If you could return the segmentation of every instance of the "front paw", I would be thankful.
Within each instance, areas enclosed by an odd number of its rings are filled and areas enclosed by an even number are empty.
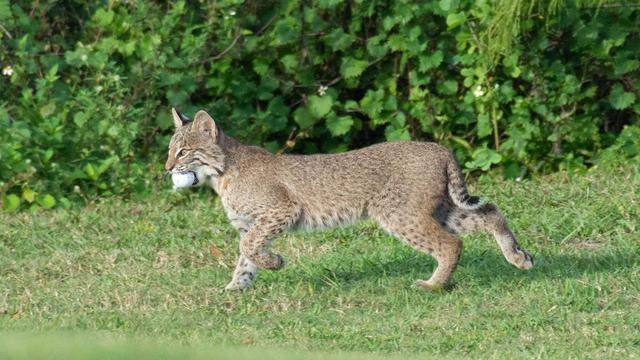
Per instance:
[[[244,280],[246,279],[239,280],[233,279],[230,283],[226,285],[224,289],[227,291],[236,291],[245,290],[251,287],[252,283],[249,281]]]
[[[521,249],[517,248],[518,252],[519,258],[516,263],[514,263],[515,266],[521,269],[527,270],[532,268],[534,265],[534,261],[533,257],[528,251]]]

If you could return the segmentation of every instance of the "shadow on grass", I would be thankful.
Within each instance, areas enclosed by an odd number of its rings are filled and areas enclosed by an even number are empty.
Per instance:
[[[606,253],[580,252],[573,254],[561,254],[546,252],[535,254],[535,267],[529,270],[521,270],[514,267],[505,260],[499,250],[491,251],[482,251],[478,249],[469,249],[464,252],[460,263],[454,275],[454,284],[456,279],[469,278],[473,283],[488,284],[499,282],[513,282],[520,278],[532,281],[563,278],[577,278],[592,274],[620,272],[622,270],[636,266],[640,263],[640,255],[630,252],[615,251]],[[307,281],[317,288],[332,286],[332,284],[347,285],[379,278],[409,277],[413,279],[427,279],[435,268],[435,261],[428,256],[403,250],[390,260],[375,261],[365,255],[346,256],[341,262],[317,260],[304,266],[310,270],[301,272],[295,267],[278,276],[289,281]]]

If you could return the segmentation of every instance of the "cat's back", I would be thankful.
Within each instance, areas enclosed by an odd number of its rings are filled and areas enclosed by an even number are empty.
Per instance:
[[[375,144],[362,148],[341,153],[331,154],[299,155],[285,155],[278,157],[283,165],[297,169],[310,168],[314,171],[336,171],[340,173],[372,168],[393,168],[400,167],[405,168],[414,163],[423,163],[447,157],[449,153],[447,149],[435,143],[429,142],[407,141],[395,141]]]
[[[435,143],[408,141],[399,141],[372,145],[367,147],[342,153],[334,154],[300,155],[284,155],[276,157],[278,172],[278,176],[293,192],[315,192],[319,194],[336,193],[343,194],[368,193],[377,191],[393,176],[404,176],[408,178],[421,178],[426,181],[435,180],[443,173],[443,165],[450,154],[446,149]]]

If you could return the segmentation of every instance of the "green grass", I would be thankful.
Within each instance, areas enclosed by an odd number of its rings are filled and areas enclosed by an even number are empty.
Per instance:
[[[370,223],[325,232],[288,234],[275,242],[276,250],[286,256],[288,267],[278,272],[262,271],[252,291],[231,294],[221,290],[230,278],[237,252],[236,234],[227,223],[218,201],[207,190],[177,195],[164,192],[146,202],[105,201],[78,210],[11,214],[0,212],[0,334],[0,355],[28,358],[25,351],[40,341],[37,334],[54,333],[49,348],[43,346],[43,358],[54,353],[46,350],[68,341],[64,351],[82,353],[87,347],[116,354],[135,353],[139,342],[156,344],[178,357],[235,351],[276,357],[284,351],[289,357],[306,357],[317,351],[344,354],[374,352],[454,357],[469,356],[488,358],[523,357],[640,357],[640,165],[629,165],[624,168],[603,169],[570,179],[560,174],[520,183],[485,178],[473,186],[484,197],[500,204],[521,244],[535,255],[536,267],[528,272],[515,269],[504,260],[493,240],[484,235],[467,237],[461,261],[451,290],[437,294],[422,292],[411,286],[416,279],[428,277],[436,264],[432,259],[403,245]]]

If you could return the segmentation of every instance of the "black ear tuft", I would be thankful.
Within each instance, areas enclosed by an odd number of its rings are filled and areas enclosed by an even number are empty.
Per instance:
[[[175,108],[176,112],[178,115],[182,123],[182,125],[185,125],[193,121],[194,120],[190,118],[181,112],[180,112],[178,108]]]

